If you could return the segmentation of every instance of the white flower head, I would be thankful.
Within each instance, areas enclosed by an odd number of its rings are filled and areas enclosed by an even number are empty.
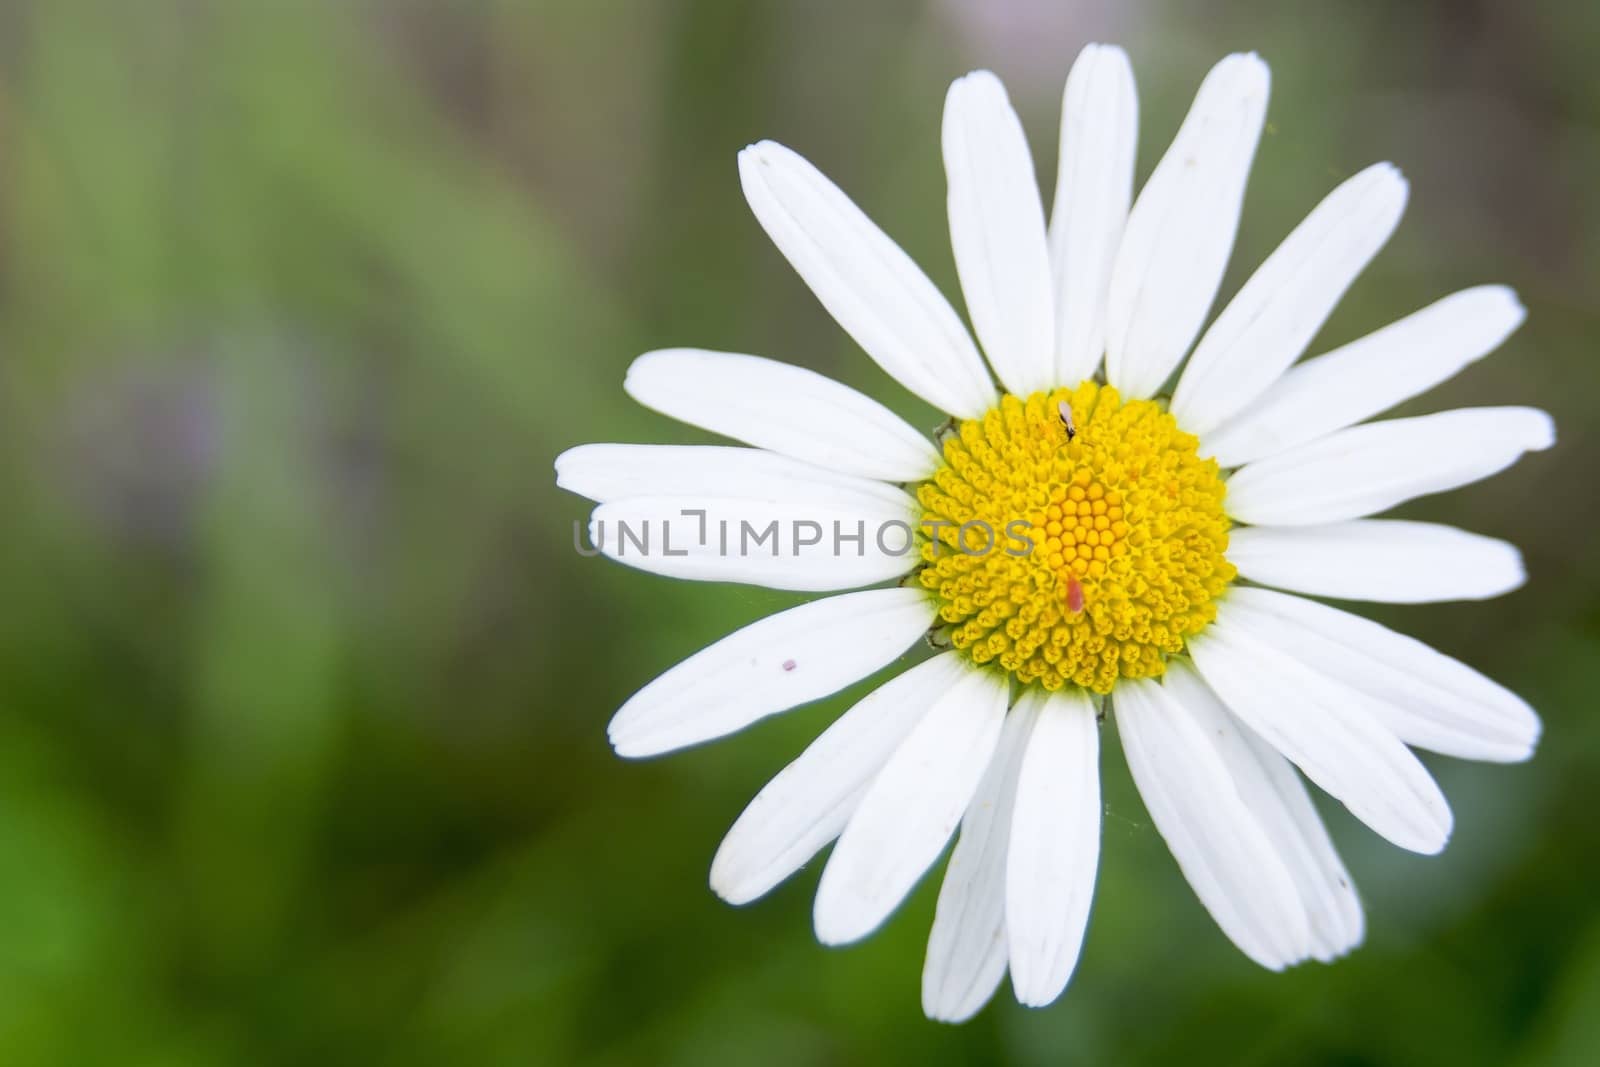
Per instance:
[[[1270,969],[1341,956],[1363,938],[1362,905],[1306,790],[1307,778],[1400,848],[1435,854],[1451,834],[1450,807],[1412,747],[1469,759],[1515,761],[1531,755],[1541,724],[1525,701],[1468,667],[1394,631],[1306,596],[1404,603],[1489,598],[1518,587],[1525,573],[1512,545],[1445,526],[1370,517],[1402,502],[1483,479],[1555,440],[1550,417],[1529,407],[1482,408],[1365,423],[1494,350],[1524,318],[1516,296],[1498,285],[1461,291],[1337,350],[1299,361],[1335,305],[1399,223],[1408,186],[1394,166],[1378,163],[1340,184],[1283,241],[1206,328],[1232,247],[1269,93],[1268,67],[1255,55],[1231,55],[1216,66],[1136,201],[1132,195],[1138,101],[1124,52],[1093,44],[1075,62],[1064,91],[1058,183],[1048,225],[1022,128],[994,74],[976,71],[951,86],[942,123],[952,247],[976,342],[938,288],[836,186],[789,148],[762,141],[739,155],[743,191],[762,226],[835,319],[888,374],[953,419],[933,442],[872,399],[807,370],[751,356],[695,350],[653,351],[629,369],[626,390],[646,406],[753,447],[582,445],[557,459],[558,484],[597,502],[589,533],[607,556],[661,575],[840,593],[755,622],[687,659],[631,697],[609,727],[618,754],[640,758],[707,741],[837,691],[893,663],[926,633],[939,651],[860,700],[763,789],[734,824],[712,863],[712,889],[734,904],[759,898],[835,840],[815,897],[815,933],[829,945],[857,941],[882,924],[960,830],[940,892],[922,983],[925,1012],[952,1022],[975,1014],[1009,971],[1018,1001],[1047,1005],[1067,986],[1086,932],[1100,847],[1099,716],[1113,714],[1131,771],[1154,822],[1204,906],[1244,954]]]

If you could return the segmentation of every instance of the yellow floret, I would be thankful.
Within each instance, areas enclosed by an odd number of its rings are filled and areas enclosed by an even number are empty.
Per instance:
[[[1074,388],[1032,394],[1025,401],[1009,394],[982,418],[963,421],[944,444],[944,465],[915,491],[923,509],[920,583],[935,594],[952,643],[978,664],[997,663],[1023,684],[1036,682],[1053,691],[1069,684],[1109,693],[1118,679],[1160,676],[1167,660],[1216,617],[1216,600],[1237,572],[1226,560],[1229,524],[1222,507],[1225,488],[1215,461],[1198,459],[1196,438],[1180,430],[1172,417],[1149,399],[1123,402],[1114,388],[1087,381]],[[1077,432],[1070,442],[1059,414],[1059,402],[1069,402]]]

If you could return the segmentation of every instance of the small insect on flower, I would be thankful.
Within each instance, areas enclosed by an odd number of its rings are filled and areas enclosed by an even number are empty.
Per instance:
[[[1059,416],[1065,428],[1068,441],[1072,441],[1076,435],[1076,429],[1070,404],[1064,400],[1058,404]]]
[[[1075,615],[1081,613],[1084,609],[1084,590],[1076,574],[1069,570],[1067,574],[1067,584],[1066,601],[1069,612]]]
[[[793,659],[783,661],[782,668],[785,672],[791,672],[796,668],[797,664]]]

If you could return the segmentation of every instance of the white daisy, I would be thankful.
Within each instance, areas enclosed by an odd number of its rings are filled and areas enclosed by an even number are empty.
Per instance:
[[[1346,289],[1398,224],[1408,187],[1394,166],[1378,164],[1341,183],[1288,235],[1200,337],[1227,263],[1268,97],[1268,68],[1254,55],[1230,55],[1210,72],[1170,148],[1132,203],[1137,96],[1123,51],[1089,46],[1066,81],[1058,184],[1048,231],[1023,130],[995,76],[974,72],[950,87],[943,126],[952,249],[980,351],[939,289],[836,187],[793,151],[766,141],[740,153],[742,187],[762,226],[836,320],[894,379],[953,418],[937,445],[869,398],[809,371],[747,355],[685,350],[653,352],[633,363],[625,387],[641,404],[754,447],[586,445],[557,459],[558,484],[596,501],[590,535],[610,557],[657,574],[809,591],[899,583],[825,598],[754,623],[691,657],[630,698],[609,727],[617,752],[639,758],[702,742],[835,692],[894,662],[926,632],[941,652],[887,682],[844,714],[755,798],[727,835],[711,867],[712,889],[736,905],[763,895],[837,838],[816,892],[815,933],[829,945],[862,939],[886,919],[961,828],[941,889],[923,976],[924,1009],[934,1019],[963,1020],[983,1006],[1008,969],[1019,1001],[1043,1006],[1063,992],[1084,939],[1100,846],[1099,713],[1110,711],[1153,821],[1207,910],[1244,953],[1269,969],[1340,956],[1363,938],[1362,906],[1302,783],[1302,773],[1393,844],[1425,854],[1444,848],[1453,816],[1412,746],[1467,759],[1515,761],[1531,755],[1541,724],[1526,702],[1468,667],[1388,628],[1296,594],[1402,603],[1496,597],[1525,578],[1514,546],[1441,525],[1369,518],[1404,501],[1485,478],[1555,438],[1550,417],[1527,407],[1482,408],[1363,424],[1495,349],[1524,318],[1515,295],[1498,286],[1461,291],[1340,349],[1296,363]]]

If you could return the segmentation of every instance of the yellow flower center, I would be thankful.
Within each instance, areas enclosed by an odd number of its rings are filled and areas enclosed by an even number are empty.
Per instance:
[[[1160,676],[1167,660],[1215,618],[1217,599],[1237,572],[1225,558],[1230,523],[1223,510],[1225,488],[1216,461],[1197,457],[1197,438],[1180,430],[1172,416],[1151,400],[1122,401],[1115,388],[1085,381],[1075,388],[1034,393],[1025,400],[1009,395],[981,418],[963,421],[943,445],[944,464],[915,490],[923,510],[920,583],[935,594],[950,642],[978,664],[997,663],[1023,684],[1037,682],[1052,691],[1070,683],[1101,693],[1109,693],[1118,679]],[[1062,401],[1076,431],[1069,436]]]

